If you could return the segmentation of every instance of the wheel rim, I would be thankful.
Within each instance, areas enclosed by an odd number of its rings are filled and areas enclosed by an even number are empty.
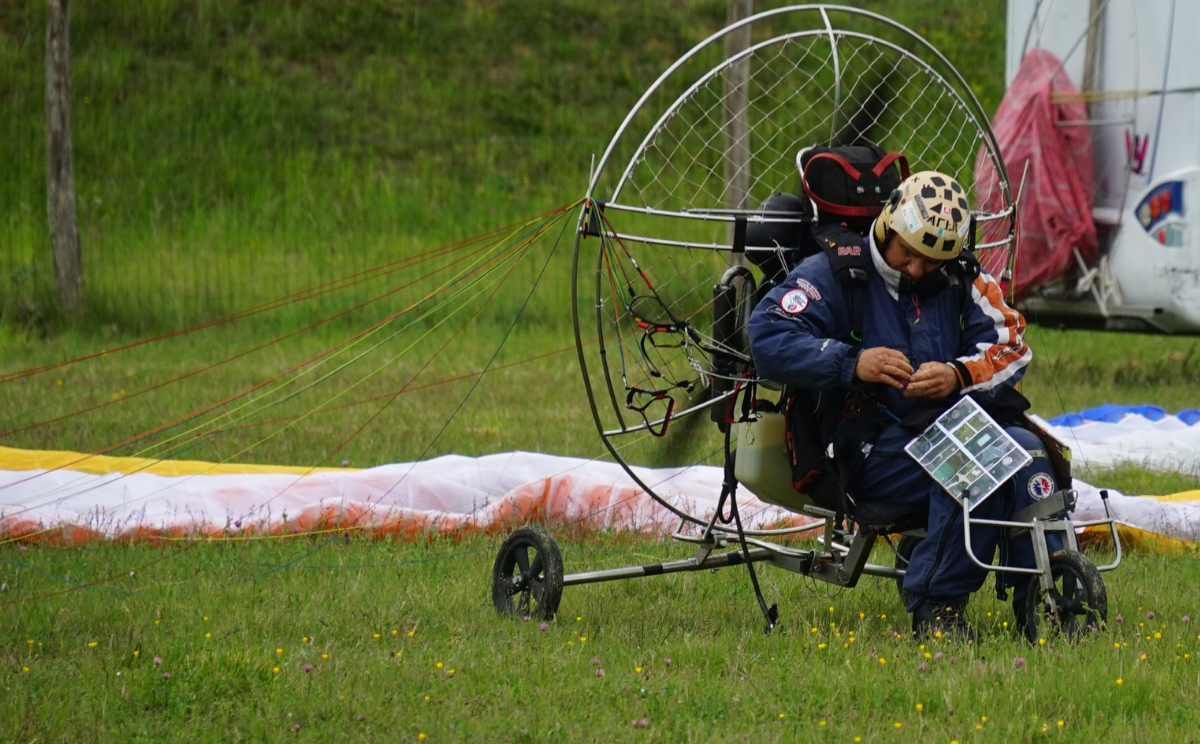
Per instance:
[[[1043,614],[1051,619],[1061,632],[1072,638],[1079,637],[1080,631],[1079,616],[1091,613],[1086,603],[1083,579],[1068,567],[1059,575],[1055,575],[1055,586],[1043,601]],[[1053,610],[1050,600],[1053,599]]]
[[[542,604],[545,590],[545,562],[537,545],[531,541],[521,541],[511,546],[502,559],[500,583],[508,604],[508,611],[512,614],[533,615]]]
[[[1030,599],[1026,608],[1026,635],[1032,643],[1049,634],[1061,634],[1073,641],[1079,640],[1104,622],[1107,612],[1107,600],[1102,581],[1093,564],[1080,554],[1064,552],[1052,557],[1051,566],[1053,586],[1048,593],[1042,590],[1038,579],[1031,580]]]

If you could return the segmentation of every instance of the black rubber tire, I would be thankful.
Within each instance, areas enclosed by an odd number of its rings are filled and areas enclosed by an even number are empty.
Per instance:
[[[903,535],[897,544],[895,551],[895,568],[907,571],[908,563],[915,548],[924,538],[913,535]],[[896,577],[896,585],[900,599],[906,610],[910,599],[910,594],[904,588],[904,577]]]
[[[498,612],[508,616],[547,620],[554,619],[562,596],[564,571],[561,553],[557,544],[547,530],[538,525],[525,525],[514,530],[501,546],[493,567],[492,596],[494,605]]]
[[[1022,626],[1027,640],[1035,644],[1042,638],[1049,639],[1057,635],[1076,642],[1089,634],[1093,628],[1100,629],[1107,622],[1107,594],[1100,572],[1089,559],[1077,551],[1063,550],[1050,555],[1050,566],[1054,584],[1055,599],[1058,609],[1052,612],[1046,601],[1046,596],[1037,577],[1031,579],[1018,624]]]

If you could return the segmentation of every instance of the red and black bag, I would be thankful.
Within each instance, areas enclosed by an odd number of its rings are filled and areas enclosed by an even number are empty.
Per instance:
[[[898,152],[885,152],[878,146],[871,144],[835,147],[815,146],[801,150],[797,157],[803,191],[817,206],[817,223],[843,223],[864,236],[871,223],[880,213],[889,196],[910,173],[907,158]]]

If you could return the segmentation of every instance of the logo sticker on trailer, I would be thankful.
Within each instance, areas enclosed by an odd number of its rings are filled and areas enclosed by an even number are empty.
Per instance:
[[[780,302],[781,309],[785,312],[792,315],[798,314],[804,311],[807,307],[809,303],[809,296],[803,289],[792,289],[787,292],[781,297]]]
[[[1054,486],[1054,482],[1047,473],[1037,473],[1031,477],[1028,483],[1028,490],[1030,495],[1036,500],[1044,499],[1052,493]]]

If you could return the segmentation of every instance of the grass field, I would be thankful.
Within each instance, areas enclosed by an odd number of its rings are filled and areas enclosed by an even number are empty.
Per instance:
[[[41,71],[44,3],[0,2],[0,94],[7,127],[0,148],[8,177],[0,179],[0,446],[233,462],[364,467],[440,456],[530,450],[592,458],[604,450],[585,402],[570,320],[570,241],[554,247],[560,222],[532,217],[581,197],[590,161],[645,86],[675,57],[724,23],[724,0],[618,3],[447,0],[230,3],[208,0],[73,3],[76,173],[90,299],[82,317],[62,317],[54,306],[45,222]],[[906,638],[908,619],[890,582],[871,580],[842,592],[766,567],[759,572],[768,601],[779,601],[783,626],[766,636],[743,568],[568,588],[558,618],[548,623],[499,618],[489,602],[491,564],[503,534],[393,542],[336,534],[277,539],[64,547],[0,542],[0,740],[9,741],[829,741],[1176,741],[1200,729],[1200,627],[1196,556],[1131,555],[1108,580],[1109,626],[1080,644],[1028,645],[1013,632],[1011,610],[984,588],[969,611],[985,638],[976,648]],[[1171,411],[1196,407],[1195,339],[1055,330],[1031,322],[1028,338],[1037,355],[1022,388],[1044,418],[1104,403],[1157,404]],[[1002,95],[1004,5],[948,0],[931,4],[861,3],[907,23],[946,52],[990,111]],[[568,573],[679,559],[691,550],[642,535],[557,530]],[[1076,475],[1130,494],[1194,490],[1194,476],[1149,472],[1135,464]],[[679,452],[644,451],[633,459],[649,465],[711,460],[711,438]],[[175,336],[177,330],[250,308],[239,318]]]
[[[126,546],[64,551],[45,546],[0,548],[6,587],[0,625],[3,695],[0,734],[7,741],[159,741],[300,740],[323,741],[859,741],[1173,741],[1200,727],[1200,713],[1190,702],[1200,690],[1200,637],[1191,617],[1200,617],[1200,600],[1185,588],[1200,579],[1194,557],[1133,556],[1108,577],[1110,625],[1078,646],[1056,641],[1034,647],[1013,634],[1011,610],[984,589],[972,603],[969,614],[986,638],[974,648],[934,640],[918,645],[904,636],[908,621],[891,582],[867,579],[855,590],[837,591],[770,568],[758,572],[769,601],[779,601],[783,625],[766,636],[743,568],[567,588],[558,618],[547,624],[498,617],[488,601],[491,563],[499,538],[410,544],[371,543],[335,538],[169,547]],[[688,555],[688,548],[617,534],[589,535],[558,534],[568,572],[672,560]],[[117,580],[69,593],[62,592],[108,575]],[[876,560],[890,562],[890,551],[881,544]]]
[[[363,740],[495,741],[698,740],[960,741],[977,740],[1145,741],[1171,738],[1200,724],[1190,700],[1200,685],[1194,655],[1200,651],[1195,557],[1134,554],[1108,578],[1110,626],[1079,645],[1030,646],[1013,632],[1010,609],[983,589],[971,605],[971,618],[986,634],[977,648],[903,638],[908,620],[890,582],[868,579],[852,591],[836,591],[772,569],[759,570],[768,601],[779,601],[785,625],[767,637],[742,569],[569,588],[557,619],[548,625],[496,617],[489,603],[490,566],[502,536],[381,543],[334,535],[242,542],[105,545],[67,550],[48,544],[0,544],[0,656],[6,694],[0,703],[0,728],[10,740]],[[465,380],[426,387],[480,367],[500,342],[490,325],[463,333],[416,378],[422,389],[398,397],[364,430],[371,403],[312,414],[321,403],[389,398],[420,368],[423,358],[391,364],[383,374],[361,375],[416,335],[440,348],[447,333],[428,337],[419,325],[292,400],[248,411],[240,428],[232,412],[214,418],[181,439],[159,434],[118,451],[242,461],[365,466],[450,452],[478,454],[522,448],[595,457],[601,450],[582,396],[570,338],[518,331],[499,349],[500,368],[466,398]],[[345,340],[347,333],[320,328],[211,368],[211,364],[279,337],[279,328],[267,322],[249,330],[236,324],[140,346],[0,385],[6,428],[5,444],[96,451],[241,390]],[[1160,361],[1190,354],[1192,340],[1122,335],[1123,364],[1102,364],[1095,355],[1113,336],[1035,328],[1029,334],[1039,355],[1025,388],[1043,416],[1106,402],[1156,403],[1173,410],[1189,406],[1194,382],[1188,365]],[[568,573],[678,559],[692,551],[638,535],[581,533],[558,531]],[[60,334],[49,339],[5,336],[0,375],[115,348],[132,339]],[[1079,476],[1130,493],[1168,493],[1196,487],[1194,477],[1153,473],[1134,467]],[[199,369],[207,371],[157,389],[152,386]],[[876,560],[888,565],[891,551],[880,544]]]
[[[74,156],[88,301],[72,326],[128,333],[166,329],[235,311],[322,281],[453,242],[582,197],[591,165],[642,91],[675,59],[724,24],[726,0],[615,3],[442,0],[229,3],[207,0],[110,2],[79,0],[71,4]],[[45,3],[19,0],[0,4],[0,95],[6,129],[0,149],[7,176],[0,180],[0,318],[40,330],[60,329],[46,225],[43,56]],[[973,71],[972,84],[988,112],[998,105],[1003,89],[1003,6],[946,0],[917,6],[871,1],[861,6],[895,15],[944,50],[955,64]],[[757,11],[787,5],[783,0],[758,0]]]
[[[526,450],[591,458],[603,453],[584,395],[573,339],[568,328],[528,328],[519,323],[505,339],[497,315],[480,328],[470,315],[473,305],[444,324],[391,325],[354,342],[358,330],[324,326],[296,334],[322,316],[315,315],[296,328],[257,317],[115,352],[134,338],[65,334],[46,339],[17,335],[0,336],[0,379],[31,368],[50,367],[41,373],[0,383],[0,442],[6,446],[111,453],[123,455],[311,466],[336,465],[347,459],[354,467],[409,461],[450,453],[481,455],[499,451]],[[1194,407],[1198,371],[1184,362],[1197,343],[1189,338],[1058,330],[1032,326],[1027,335],[1036,357],[1021,387],[1038,415],[1048,418],[1106,403],[1158,405],[1172,412]],[[1128,493],[1171,493],[1196,488],[1195,477],[1147,472],[1133,465],[1113,472],[1080,472],[1078,477]],[[712,439],[661,461],[652,450],[636,463],[674,465],[697,462],[717,445]],[[503,285],[518,296],[498,304],[512,308],[509,324],[529,286]],[[114,350],[60,369],[53,364]],[[333,349],[312,365],[304,364]]]

